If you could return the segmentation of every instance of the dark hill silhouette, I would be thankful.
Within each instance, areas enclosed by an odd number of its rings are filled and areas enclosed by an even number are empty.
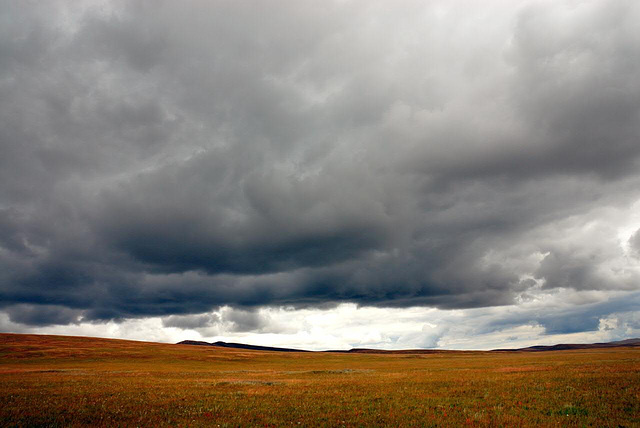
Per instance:
[[[253,345],[238,343],[231,343],[220,341],[214,342],[212,343],[201,341],[184,340],[177,344],[186,345],[211,346],[229,348],[239,349],[256,350],[262,351],[285,352],[310,352],[312,351],[293,349],[289,348],[273,347],[265,346]]]

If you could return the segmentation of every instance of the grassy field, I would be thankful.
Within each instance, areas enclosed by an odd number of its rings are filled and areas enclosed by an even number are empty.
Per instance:
[[[640,349],[628,348],[530,353],[451,352],[425,355],[405,354],[279,353],[74,337],[0,334],[0,426],[9,426],[411,426],[640,426]]]

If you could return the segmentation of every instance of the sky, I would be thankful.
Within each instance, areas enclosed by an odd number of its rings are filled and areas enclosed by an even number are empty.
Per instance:
[[[86,335],[155,341],[220,340],[318,350],[356,347],[482,349],[616,340],[640,336],[640,31],[640,3],[634,0],[550,1],[331,1],[32,1],[0,0],[0,332]]]

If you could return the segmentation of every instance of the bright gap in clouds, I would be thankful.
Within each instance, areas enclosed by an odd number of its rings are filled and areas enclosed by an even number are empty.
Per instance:
[[[604,342],[640,336],[640,314],[636,309],[640,303],[640,293],[620,294],[613,301],[602,303],[602,294],[597,292],[573,293],[563,290],[556,293],[541,293],[528,297],[524,303],[507,307],[448,311],[416,307],[399,309],[359,307],[353,304],[343,304],[330,309],[317,309],[265,308],[253,311],[240,310],[226,307],[214,312],[191,315],[122,320],[118,322],[100,323],[79,322],[71,325],[39,327],[28,327],[10,322],[6,316],[0,316],[0,327],[5,331],[28,333],[96,336],[173,343],[184,340],[225,341],[267,346],[278,346],[312,350],[349,349],[353,348],[404,349],[434,348],[441,349],[484,349],[513,348],[561,343],[585,343]],[[619,306],[622,312],[609,312]],[[589,331],[578,331],[587,326]],[[579,304],[578,310],[571,302]]]

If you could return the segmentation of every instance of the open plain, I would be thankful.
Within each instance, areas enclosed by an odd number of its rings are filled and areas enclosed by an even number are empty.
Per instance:
[[[640,348],[627,348],[534,352],[477,352],[441,351],[430,354],[286,353],[78,337],[0,334],[0,425],[7,426],[420,426],[640,426]]]

